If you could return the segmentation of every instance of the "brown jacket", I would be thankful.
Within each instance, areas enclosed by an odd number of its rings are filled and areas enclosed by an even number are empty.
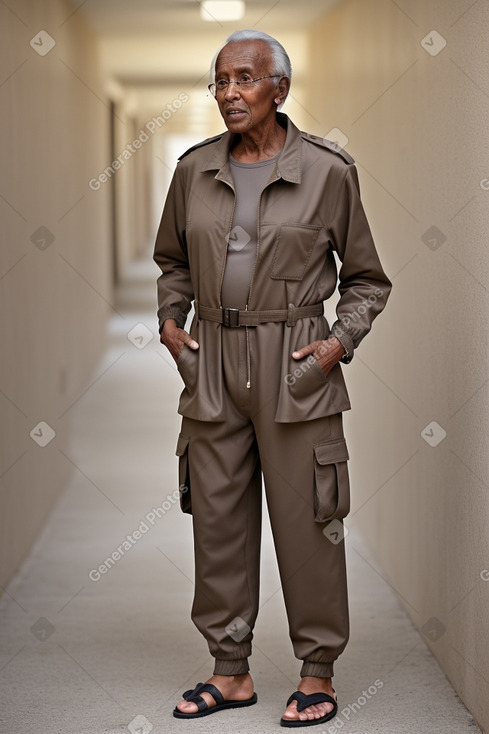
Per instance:
[[[280,324],[280,353],[263,355],[264,370],[274,363],[281,376],[275,421],[292,422],[309,420],[350,409],[350,404],[340,364],[336,364],[326,378],[317,364],[308,369],[291,357],[293,351],[332,333],[340,339],[351,359],[354,350],[369,331],[373,320],[384,309],[391,287],[379,260],[360,198],[358,179],[353,159],[335,144],[300,131],[284,113],[277,113],[277,120],[287,131],[286,140],[271,177],[261,196],[258,223],[258,252],[248,305],[249,310],[287,309],[291,303],[296,307],[320,303],[334,294],[338,279],[334,251],[342,263],[339,274],[337,319],[330,329],[323,315],[301,319],[294,325]],[[163,273],[158,279],[158,313],[160,332],[166,318],[173,318],[182,329],[193,300],[205,306],[218,308],[227,252],[227,238],[232,226],[235,201],[233,182],[228,159],[234,135],[227,131],[190,149],[180,158],[170,186],[156,240],[154,258]],[[179,406],[180,414],[199,420],[217,421],[222,419],[221,328],[221,324],[193,317],[190,334],[201,345],[197,352],[185,347],[177,364],[185,383]],[[258,329],[276,328],[277,324],[259,324]],[[277,351],[277,340],[272,338],[269,343],[272,350]]]

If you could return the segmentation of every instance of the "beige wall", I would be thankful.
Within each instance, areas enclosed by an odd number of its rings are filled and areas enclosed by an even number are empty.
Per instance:
[[[0,12],[2,30],[0,103],[2,110],[0,207],[1,211],[0,296],[1,349],[0,372],[1,459],[0,466],[0,584],[4,586],[25,556],[71,472],[75,458],[69,443],[70,406],[81,396],[104,343],[106,322],[111,298],[108,187],[94,193],[87,182],[105,166],[108,159],[108,114],[97,61],[97,47],[93,36],[78,13],[68,20],[74,8],[62,0],[17,3],[15,15],[2,6]],[[57,433],[54,439],[42,449],[30,436],[31,430],[43,420]],[[43,57],[30,47],[29,41],[43,29],[54,38],[56,45]],[[40,233],[35,238],[41,249],[29,239],[43,225],[56,238],[47,248]]]
[[[394,282],[390,303],[346,370],[354,409],[345,418],[352,458],[353,510],[346,524],[361,531],[384,578],[391,584],[419,629],[434,617],[436,641],[423,636],[464,702],[484,729],[489,730],[489,581],[489,538],[487,360],[488,266],[487,245],[489,192],[480,181],[489,177],[487,118],[489,114],[487,40],[488,4],[459,2],[393,3],[386,0],[347,0],[312,30],[309,39],[311,73],[306,105],[314,120],[308,129],[322,136],[336,126],[350,139],[347,148],[357,161],[364,201],[385,269]],[[434,29],[448,41],[446,47],[433,57],[421,46],[421,40]],[[448,433],[436,447],[428,445],[421,433],[434,420]],[[447,237],[437,249],[430,249],[421,238],[434,225]],[[349,552],[356,552],[353,540]]]

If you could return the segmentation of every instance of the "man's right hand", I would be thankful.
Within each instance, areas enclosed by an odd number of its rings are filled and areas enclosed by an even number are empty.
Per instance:
[[[175,361],[177,363],[185,344],[190,348],[195,350],[199,348],[199,344],[184,330],[177,327],[175,319],[166,319],[160,335],[160,340],[163,345],[167,347]]]

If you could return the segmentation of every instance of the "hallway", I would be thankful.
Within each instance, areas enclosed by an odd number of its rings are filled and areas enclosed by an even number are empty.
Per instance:
[[[181,693],[210,674],[208,650],[190,620],[193,580],[191,518],[178,510],[176,445],[180,424],[177,407],[182,380],[156,332],[156,267],[150,258],[168,187],[179,155],[196,143],[222,132],[225,126],[209,87],[212,57],[235,29],[253,28],[273,35],[285,48],[292,62],[292,84],[283,112],[314,140],[336,141],[355,161],[362,200],[381,262],[393,286],[388,306],[343,372],[353,409],[344,413],[353,501],[346,523],[352,621],[351,640],[337,667],[335,682],[342,714],[320,733],[395,734],[489,732],[489,264],[488,252],[489,140],[489,2],[485,0],[230,0],[241,17],[227,18],[228,1],[182,0],[1,0],[0,5],[0,159],[0,623],[0,731],[45,734],[166,731],[275,732],[287,697],[296,688],[299,665],[292,654],[268,520],[263,543],[262,604],[251,663],[260,705],[186,725],[170,715]],[[283,226],[319,227],[317,258],[330,257],[332,217],[322,210],[318,225],[289,208],[275,223],[278,240]],[[335,320],[336,293],[324,303],[329,325]],[[346,315],[355,322],[365,301]],[[218,224],[223,212],[208,206]]]
[[[149,258],[132,263],[122,284],[110,324],[108,346],[88,385],[72,408],[72,439],[64,457],[77,468],[29,557],[1,601],[1,732],[49,734],[108,734],[191,731],[220,733],[277,732],[283,705],[297,683],[299,664],[292,654],[267,518],[263,545],[261,606],[251,663],[259,704],[245,711],[224,712],[191,723],[175,720],[170,714],[181,692],[209,676],[212,663],[205,645],[189,619],[193,585],[191,521],[174,502],[177,485],[174,449],[179,426],[176,406],[181,380],[157,338],[154,310],[154,281],[157,270]],[[350,734],[459,734],[480,732],[374,563],[354,529],[347,538],[352,626],[351,640],[337,667],[334,684],[339,696],[340,712],[334,726],[317,728],[324,734],[344,729]],[[105,574],[96,571],[129,534],[135,541]],[[55,440],[42,451],[60,452]]]

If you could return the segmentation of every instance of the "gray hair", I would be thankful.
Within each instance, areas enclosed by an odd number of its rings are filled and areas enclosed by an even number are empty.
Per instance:
[[[263,41],[268,44],[271,51],[273,67],[272,72],[279,76],[287,76],[291,81],[292,75],[292,71],[290,59],[285,49],[280,42],[271,36],[264,32],[252,29],[246,29],[233,32],[226,40],[226,42],[219,48],[214,57],[211,66],[210,75],[211,82],[214,80],[216,62],[219,55],[224,46],[231,42],[248,41]],[[282,103],[279,108],[284,104]]]

